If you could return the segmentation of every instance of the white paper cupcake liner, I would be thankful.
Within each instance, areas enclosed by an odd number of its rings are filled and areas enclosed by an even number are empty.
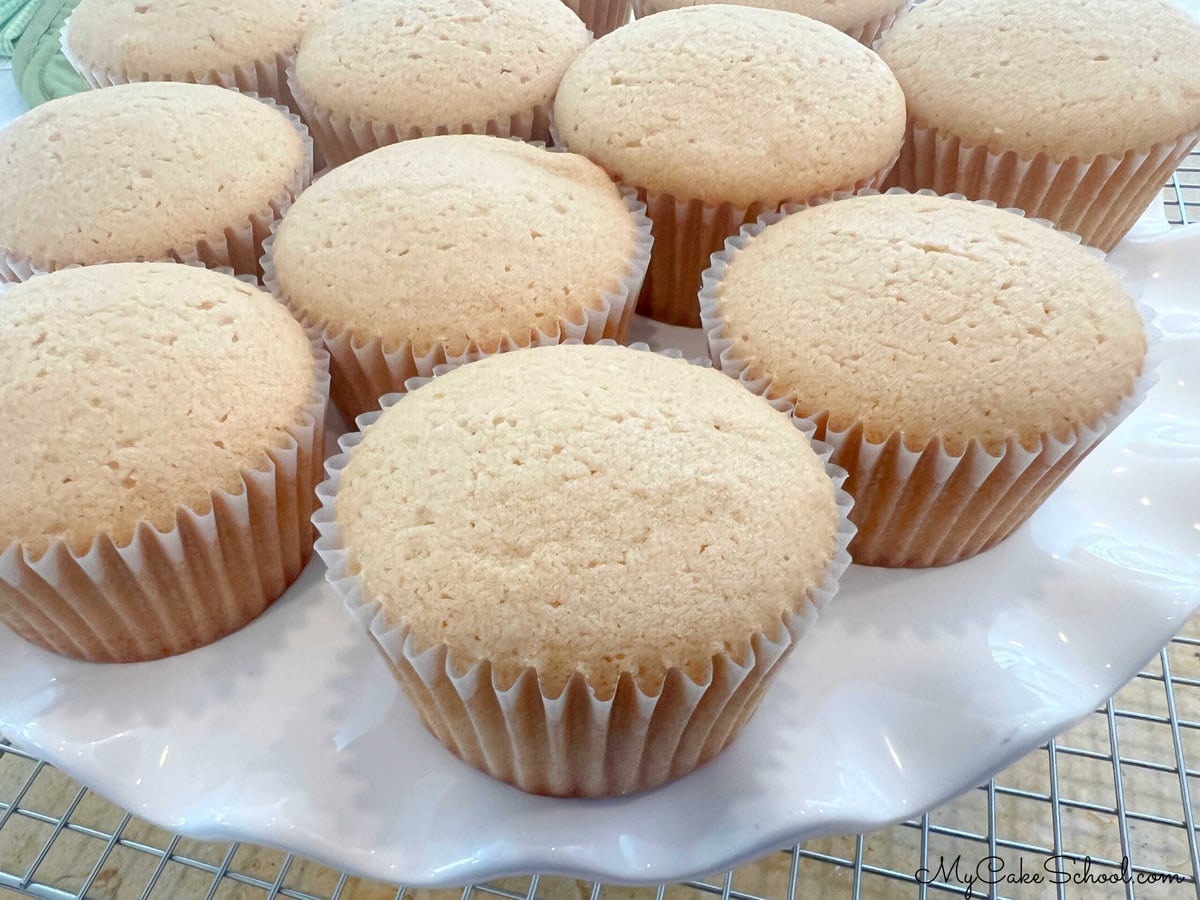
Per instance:
[[[970,146],[954,135],[910,120],[901,156],[887,183],[911,191],[928,188],[940,194],[959,193],[971,199],[988,199],[1001,206],[1022,209],[1030,216],[1047,219],[1060,229],[1079,235],[1084,243],[1108,252],[1126,234],[1200,138],[1200,131],[1124,154],[1083,159],[1074,156],[1059,162],[1043,154],[1024,160],[1015,151],[995,152],[984,146]]]
[[[106,534],[98,534],[85,553],[77,553],[59,539],[37,557],[17,542],[0,548],[0,621],[24,639],[55,653],[92,662],[147,661],[190,651],[238,630],[265,611],[298,576],[312,554],[315,489],[322,477],[325,414],[329,387],[328,356],[318,342],[312,342],[316,382],[313,393],[277,446],[267,449],[263,465],[242,470],[242,485],[236,492],[212,491],[207,508],[178,507],[173,526],[162,532],[144,520],[136,526],[131,542],[119,546]]]
[[[752,715],[778,668],[836,591],[849,559],[846,547],[855,531],[848,519],[851,498],[839,488],[846,474],[828,463],[829,448],[814,442],[835,484],[839,518],[834,553],[821,586],[810,590],[803,610],[781,616],[777,634],[757,633],[733,652],[713,655],[706,677],[694,680],[677,667],[669,670],[657,685],[640,684],[632,673],[623,673],[612,696],[601,697],[578,672],[555,697],[543,691],[537,670],[527,668],[511,685],[499,684],[488,661],[459,665],[444,643],[423,646],[404,625],[390,621],[378,601],[365,595],[360,580],[348,570],[348,555],[336,517],[338,490],[344,466],[363,436],[360,430],[340,439],[341,453],[325,462],[329,478],[317,488],[322,506],[313,518],[320,535],[315,548],[327,565],[327,577],[359,625],[368,631],[430,731],[464,761],[527,792],[561,796],[607,796],[641,790],[684,775],[719,753]],[[357,425],[365,431],[383,412],[378,410],[359,417]],[[403,393],[382,398],[383,410],[403,400]],[[406,386],[412,391],[430,379],[416,377]]]
[[[258,279],[263,244],[277,222],[311,181],[313,173],[313,143],[306,127],[298,116],[269,98],[246,94],[283,114],[301,136],[303,146],[300,165],[280,191],[265,201],[261,209],[251,213],[246,220],[226,223],[225,227],[211,237],[189,245],[172,248],[162,256],[152,260],[105,259],[87,264],[134,261],[172,261],[215,269],[227,268],[239,275],[248,275]],[[79,260],[35,258],[0,245],[0,282],[22,282],[34,276],[81,264]]]
[[[435,367],[445,364],[457,366],[498,353],[575,341],[595,343],[604,339],[623,340],[627,334],[651,254],[651,223],[634,190],[620,187],[621,194],[635,225],[634,253],[615,290],[594,298],[594,305],[581,305],[569,316],[531,324],[529,331],[517,334],[503,333],[487,344],[472,339],[461,352],[451,352],[443,341],[424,349],[406,340],[393,347],[379,337],[356,334],[339,324],[316,318],[293,302],[279,285],[272,258],[276,226],[273,222],[271,234],[265,242],[262,266],[265,287],[287,306],[310,334],[319,334],[330,352],[333,377],[332,396],[337,407],[349,418],[378,408],[379,398],[388,393],[403,391],[407,379],[432,376]]]
[[[286,71],[295,54],[294,50],[288,54],[274,54],[238,65],[230,69],[185,70],[167,78],[152,76],[147,72],[107,69],[87,63],[75,54],[69,44],[70,15],[60,31],[60,47],[63,55],[78,74],[94,89],[137,82],[158,81],[176,81],[214,85],[268,98],[298,114],[299,110],[287,86]]]
[[[582,21],[595,38],[600,38],[627,23],[630,17],[630,0],[563,0],[564,5],[571,9]]]
[[[896,8],[882,16],[873,18],[855,27],[844,29],[843,33],[870,48],[890,29],[897,19],[913,5],[913,0],[901,0]],[[631,0],[634,15],[639,19],[662,11],[656,0]]]
[[[871,20],[865,23],[860,30],[846,33],[865,46],[874,49],[876,45],[902,15],[906,14],[912,7],[915,0],[904,0],[892,11],[880,17]]]
[[[700,327],[701,321],[697,296],[701,286],[701,275],[708,266],[711,254],[720,251],[727,237],[737,234],[739,228],[789,201],[757,202],[749,206],[739,206],[729,203],[714,204],[695,199],[680,199],[670,194],[638,188],[654,227],[654,246],[647,275],[636,310],[643,316],[671,325]],[[880,187],[894,164],[895,158],[876,173],[855,183],[848,190],[855,192]],[[835,192],[796,199],[790,202],[816,203]]]
[[[1150,309],[1138,303],[1137,308],[1146,325],[1148,349],[1142,372],[1129,393],[1113,411],[1061,438],[1046,433],[1031,450],[1012,437],[999,450],[991,453],[975,440],[953,454],[936,438],[918,450],[908,449],[898,433],[879,443],[866,437],[861,421],[834,432],[828,426],[829,412],[823,409],[804,417],[813,427],[815,436],[833,447],[831,461],[849,472],[846,488],[856,499],[851,516],[859,531],[850,546],[854,562],[866,565],[913,568],[944,565],[973,556],[998,543],[1024,522],[1088,453],[1138,406],[1156,380],[1155,371],[1161,352]],[[765,228],[790,214],[802,212],[805,206],[790,205],[743,227],[711,261],[700,296],[701,316],[714,365],[782,410],[792,410],[797,399],[755,360],[738,356],[725,328],[718,291],[727,268],[737,253]],[[826,202],[838,202],[852,195],[840,194]],[[1083,248],[1102,258],[1100,250]],[[1030,219],[1052,228],[1047,220]],[[887,193],[907,193],[897,187]],[[989,201],[975,201],[988,206],[997,205]]]
[[[541,104],[505,117],[498,117],[478,122],[448,122],[431,127],[381,122],[344,115],[316,104],[304,95],[298,83],[294,59],[286,70],[286,83],[312,133],[320,154],[331,168],[378,148],[405,140],[445,134],[483,134],[549,143],[552,102]]]

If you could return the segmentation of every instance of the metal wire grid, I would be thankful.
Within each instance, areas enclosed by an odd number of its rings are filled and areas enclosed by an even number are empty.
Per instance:
[[[1191,787],[1200,774],[1187,760],[1200,758],[1200,619],[1194,619],[1135,680],[1086,720],[978,788],[935,810],[873,834],[815,840],[706,879],[639,890],[539,876],[471,886],[452,892],[417,891],[366,881],[284,852],[240,844],[205,844],[162,831],[111,805],[41,760],[0,739],[0,887],[52,900],[180,897],[333,900],[499,897],[508,900],[576,900],[620,897],[641,900],[712,896],[736,900],[846,896],[854,898],[968,895],[998,900],[1032,897],[1200,897],[1200,860]],[[1193,153],[1163,190],[1167,220],[1178,225],[1200,220],[1200,153]],[[1004,864],[994,883],[963,884],[988,859]],[[1005,883],[1003,874],[1042,872],[1041,882]]]
[[[1168,219],[1173,224],[1189,224],[1194,221],[1200,221],[1200,152],[1193,151],[1172,177],[1171,181],[1164,187],[1163,196],[1164,204]]]
[[[1069,734],[1048,743],[1026,759],[1043,767],[1048,789],[1030,791],[1006,771],[972,793],[983,798],[987,825],[979,830],[948,824],[961,817],[965,798],[888,830],[913,834],[917,851],[907,868],[872,861],[868,852],[871,834],[794,846],[778,856],[787,871],[778,891],[756,892],[737,888],[739,869],[712,878],[637,892],[660,900],[683,891],[746,900],[766,900],[770,897],[828,896],[829,873],[800,875],[805,862],[843,871],[850,877],[840,892],[854,897],[964,895],[962,882],[918,878],[918,870],[936,870],[933,847],[943,837],[959,846],[939,847],[943,859],[956,851],[971,860],[1016,853],[1044,859],[1057,855],[1080,865],[1087,856],[1095,872],[1120,873],[1120,859],[1073,848],[1063,835],[1063,817],[1076,810],[1116,818],[1118,829],[1112,847],[1129,860],[1129,873],[1163,879],[1157,886],[1199,894],[1196,877],[1200,867],[1190,781],[1200,778],[1200,771],[1187,766],[1185,744],[1200,749],[1200,721],[1180,715],[1177,693],[1188,692],[1188,707],[1200,711],[1200,678],[1173,674],[1173,658],[1200,658],[1200,636],[1181,635],[1159,653],[1156,667],[1140,673],[1136,679],[1162,693],[1162,712],[1126,708],[1120,695],[1095,712],[1109,741],[1107,751],[1072,744]],[[240,844],[205,845],[150,828],[126,811],[112,828],[93,827],[77,812],[96,796],[77,784],[62,813],[41,812],[32,792],[48,773],[68,781],[45,762],[6,743],[0,745],[0,762],[17,760],[28,771],[12,796],[0,801],[0,849],[11,821],[20,818],[43,825],[40,847],[0,872],[0,884],[44,898],[111,897],[229,896],[231,884],[249,890],[232,896],[326,900],[387,896],[401,900],[411,893],[404,888],[386,888],[325,869],[307,873],[293,884],[288,877],[299,858],[281,852],[272,877],[254,873],[243,861],[257,850]],[[1030,801],[1050,808],[1051,828],[1041,843],[1005,837],[997,824],[997,808],[1007,797]],[[1138,862],[1134,830],[1140,822],[1179,832],[1186,847],[1186,865],[1172,869]],[[1109,770],[1113,800],[1107,804],[1071,797],[1059,777],[1064,759],[1099,762]],[[1132,771],[1165,774],[1177,783],[1176,813],[1149,812],[1126,800],[1125,784]],[[74,836],[94,844],[90,869],[70,887],[40,876],[44,866],[65,836]],[[1128,755],[1121,750],[1121,722],[1151,723],[1169,730],[1167,761]],[[517,900],[550,896],[539,890],[546,879],[533,877],[517,891],[512,885],[482,884],[449,894],[467,900],[475,893]],[[128,865],[130,855],[142,856],[140,884],[110,886],[113,863]],[[1121,883],[1093,896],[1142,896],[1142,885]],[[615,891],[598,883],[576,887],[576,896],[597,900]],[[1000,898],[1031,895],[982,887],[978,896]],[[1077,895],[1071,884],[1056,884],[1051,895],[1063,898]],[[806,880],[819,884],[818,892],[806,892]],[[1188,630],[1200,633],[1200,620]]]

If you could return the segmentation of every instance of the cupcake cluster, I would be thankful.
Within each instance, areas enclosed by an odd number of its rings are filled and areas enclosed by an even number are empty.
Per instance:
[[[373,642],[430,731],[462,760],[527,792],[598,797],[650,788],[693,771],[734,740],[853,562],[884,567],[948,566],[1008,537],[1144,396],[1152,381],[1152,330],[1103,259],[1200,134],[1200,79],[1188,62],[1200,28],[1163,0],[1147,19],[1122,0],[927,0],[775,0],[735,5],[649,0],[625,0],[293,0],[82,0],[62,31],[63,51],[96,90],[44,104],[0,132],[0,281],[0,445],[11,462],[0,509],[0,622],[50,651],[97,662],[145,661],[198,649],[248,624],[284,593],[316,548],[336,593]],[[713,366],[628,343],[634,315],[703,330]],[[327,400],[352,428],[325,459]]]

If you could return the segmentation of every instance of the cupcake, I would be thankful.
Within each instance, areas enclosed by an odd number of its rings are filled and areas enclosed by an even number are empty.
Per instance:
[[[701,301],[712,357],[727,374],[814,425],[816,437],[833,445],[832,462],[846,469],[858,532],[850,549],[856,563],[894,567],[939,566],[969,557],[1004,539],[1032,513],[1098,442],[1142,399],[1149,384],[1146,331],[1138,310],[1099,255],[1045,225],[985,204],[929,195],[889,194],[843,199],[744,229],[707,271]]]
[[[200,0],[80,0],[63,29],[62,52],[93,89],[139,81],[176,81],[211,84],[257,94],[295,108],[286,84],[286,69],[308,24],[340,6],[342,0]]]
[[[329,461],[331,480],[319,487],[318,546],[334,586],[374,640],[431,732],[464,761],[527,792],[597,797],[639,790],[684,775],[716,754],[737,735],[795,642],[833,592],[847,561],[846,499],[801,429],[715,370],[620,346],[562,345],[495,356],[451,371],[413,390],[343,443],[350,451]]]
[[[442,134],[481,133],[548,142],[550,108],[562,74],[589,41],[585,25],[559,0],[490,0],[484,7],[474,0],[357,0],[308,30],[298,52],[289,82],[325,158],[334,166],[381,146],[413,138]]]
[[[737,5],[773,9],[800,14],[830,25],[869,47],[912,5],[910,0],[738,0]],[[718,0],[634,0],[635,13],[640,17],[672,9],[709,3]]]
[[[299,325],[267,293],[220,272],[167,263],[122,263],[62,270],[7,289],[0,305],[0,450],[7,464],[0,499],[0,621],[22,637],[55,653],[93,662],[132,662],[183,653],[229,634],[261,614],[295,579],[311,554],[314,489],[320,474],[327,373],[324,352],[317,352]]]
[[[1081,236],[1085,243],[1110,250],[1133,225],[1200,136],[1200,70],[1195,66],[1194,49],[1200,42],[1200,25],[1167,0],[991,0],[985,3],[956,0],[928,0],[895,26],[878,50],[896,74],[908,100],[909,135],[890,183],[911,190],[926,188],[942,193],[953,192],[1018,208]]]
[[[705,5],[668,11],[636,21],[590,46],[564,76],[554,108],[557,137],[567,148],[595,160],[616,179],[639,189],[654,224],[655,247],[638,311],[662,322],[699,326],[697,295],[709,256],[744,223],[789,201],[802,202],[880,184],[899,152],[905,121],[904,99],[895,79],[875,54],[828,25],[790,13],[737,6]]]
[[[0,281],[22,281],[34,274],[74,265],[143,260],[174,260],[234,269],[239,274],[256,275],[262,242],[273,223],[311,179],[311,145],[303,125],[276,105],[213,86],[178,83],[138,83],[63,97],[33,108],[0,132],[0,178],[5,184],[4,202],[0,204]]]
[[[582,157],[491,136],[454,135],[419,139],[381,148],[328,173],[303,195],[280,223],[263,262],[267,284],[309,329],[321,334],[332,356],[334,399],[348,418],[377,408],[380,395],[403,390],[405,381],[445,363],[459,364],[498,352],[565,341],[624,338],[650,254],[650,224],[631,190],[622,195],[601,169]]]

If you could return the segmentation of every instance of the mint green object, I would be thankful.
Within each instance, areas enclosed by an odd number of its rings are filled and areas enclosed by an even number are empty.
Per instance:
[[[60,50],[60,33],[66,19],[80,0],[27,0],[6,26],[28,11],[29,17],[14,48],[12,62],[13,75],[21,93],[31,108],[50,99],[88,90],[87,84],[73,69]],[[0,0],[0,12],[18,5],[11,0]]]
[[[16,42],[34,17],[41,0],[0,0],[0,57],[12,57]]]

